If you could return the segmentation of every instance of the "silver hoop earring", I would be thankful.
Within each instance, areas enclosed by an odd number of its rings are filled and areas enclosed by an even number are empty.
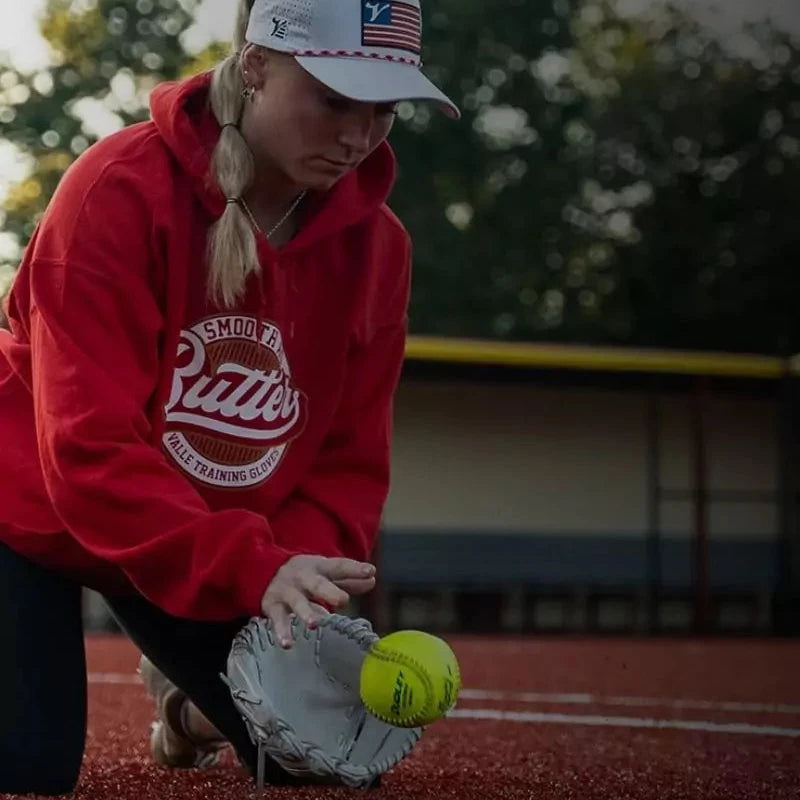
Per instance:
[[[256,88],[251,85],[246,86],[242,93],[243,98],[248,101],[253,102],[256,91]]]

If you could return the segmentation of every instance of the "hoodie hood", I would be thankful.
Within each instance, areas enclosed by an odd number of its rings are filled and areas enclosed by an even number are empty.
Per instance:
[[[225,208],[225,199],[211,172],[210,166],[212,154],[222,130],[210,107],[209,96],[212,73],[206,72],[185,80],[162,83],[152,91],[150,103],[151,117],[159,134],[182,168],[192,180],[196,193],[205,207],[215,219],[221,216]],[[294,240],[294,246],[307,246],[325,237],[357,224],[376,212],[384,205],[394,184],[396,173],[396,160],[389,144],[385,140],[354,170],[344,176],[326,193],[315,193],[312,197],[313,217]]]

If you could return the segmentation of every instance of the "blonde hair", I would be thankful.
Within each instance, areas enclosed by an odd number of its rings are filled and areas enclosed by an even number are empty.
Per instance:
[[[211,170],[225,198],[230,200],[242,198],[253,183],[255,172],[253,156],[238,127],[243,110],[245,85],[238,59],[245,44],[245,37],[249,16],[254,0],[239,0],[232,53],[215,67],[210,90],[210,104],[216,119],[222,127],[220,137],[212,155]],[[222,215],[210,228],[208,240],[208,293],[210,298],[224,307],[230,308],[243,295],[248,277],[260,272],[255,233],[249,219],[238,202],[228,202]]]

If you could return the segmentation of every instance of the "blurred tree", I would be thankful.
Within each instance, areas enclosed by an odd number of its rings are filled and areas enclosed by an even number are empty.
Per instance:
[[[570,4],[564,0],[534,4],[519,0],[493,0],[490,6],[481,0],[439,0],[427,18],[425,62],[431,64],[430,75],[462,106],[463,120],[456,124],[424,106],[403,105],[392,139],[402,167],[393,205],[411,231],[415,242],[415,272],[411,319],[412,330],[444,334],[533,339],[559,327],[562,321],[551,287],[554,262],[548,255],[563,244],[562,206],[577,185],[579,164],[565,159],[563,132],[585,115],[585,99],[572,89],[558,90],[558,103],[542,89],[542,55],[570,47]]]
[[[800,173],[800,43],[765,26],[742,30],[724,42],[682,11],[663,3],[643,4],[647,10],[627,15],[614,0],[585,0],[573,6],[561,0],[526,14],[524,2],[496,0],[487,14],[484,4],[441,1],[430,21],[427,54],[448,92],[462,101],[466,114],[459,127],[421,111],[393,134],[404,175],[393,204],[415,234],[416,266],[412,329],[428,332],[521,339],[548,339],[779,352],[800,350],[800,333],[791,304],[797,287],[793,269],[800,255],[792,198]],[[413,134],[424,127],[425,140]]]
[[[800,162],[800,45],[768,28],[754,29],[723,45],[684,14],[656,2],[648,15],[625,15],[612,0],[492,0],[438,0],[426,7],[425,69],[463,107],[464,119],[456,124],[424,105],[402,104],[392,140],[402,167],[391,203],[414,235],[416,259],[410,324],[413,332],[498,338],[627,343],[765,351],[800,350],[799,332],[790,307],[799,244],[791,219]],[[24,75],[7,66],[0,74],[0,133],[35,158],[36,170],[7,197],[5,230],[24,242],[67,165],[104,130],[87,122],[102,110],[107,130],[147,117],[147,93],[159,81],[210,66],[227,46],[215,46],[192,60],[181,44],[199,0],[49,0],[42,28],[54,51],[54,66],[36,75]]]
[[[191,22],[199,0],[48,0],[40,28],[52,51],[52,66],[33,75],[23,74],[7,64],[0,66],[0,134],[34,160],[35,168],[30,176],[11,190],[4,204],[6,215],[4,229],[25,244],[65,169],[82,151],[107,131],[147,118],[148,93],[159,81],[175,78],[184,72],[190,59],[181,44],[181,37]]]
[[[670,6],[655,6],[646,17],[626,18],[614,12],[608,3],[586,3],[574,23],[576,50],[566,84],[593,98],[584,121],[593,141],[576,197],[565,208],[565,218],[577,232],[567,269],[575,273],[579,302],[596,311],[597,329],[586,333],[635,343],[785,353],[800,350],[800,330],[793,304],[799,287],[795,266],[800,260],[800,241],[796,221],[796,195],[800,182],[800,42],[765,25],[747,27],[722,40]]]

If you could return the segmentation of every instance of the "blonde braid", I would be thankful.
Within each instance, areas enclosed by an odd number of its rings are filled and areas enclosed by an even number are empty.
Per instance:
[[[229,200],[221,217],[210,228],[208,242],[208,294],[212,300],[223,307],[230,308],[243,296],[248,276],[260,273],[255,235],[250,221],[236,200],[242,198],[253,182],[255,174],[253,156],[238,127],[244,104],[243,93],[245,86],[238,58],[244,45],[246,29],[253,0],[240,0],[233,43],[234,51],[214,69],[210,92],[211,109],[222,128],[219,140],[212,154],[211,167],[214,176],[223,194]]]

